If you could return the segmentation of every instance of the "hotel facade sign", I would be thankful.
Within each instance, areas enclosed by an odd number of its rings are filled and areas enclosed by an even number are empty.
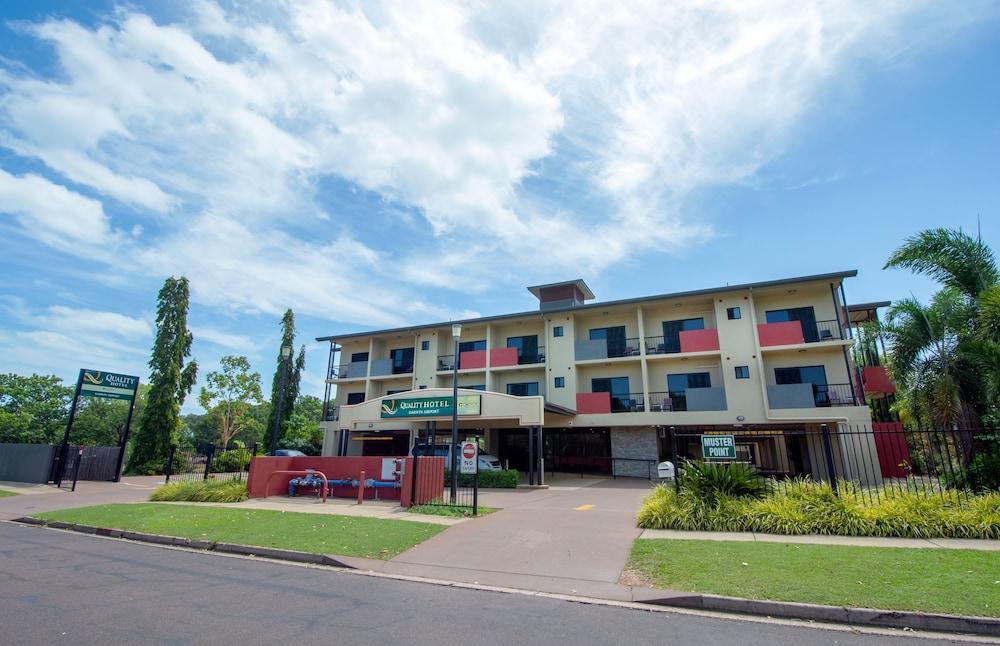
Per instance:
[[[419,417],[447,417],[453,415],[453,398],[449,395],[439,397],[432,397],[401,399],[384,399],[381,405],[380,417],[384,419]],[[481,415],[481,395],[459,395],[458,400],[458,416]]]

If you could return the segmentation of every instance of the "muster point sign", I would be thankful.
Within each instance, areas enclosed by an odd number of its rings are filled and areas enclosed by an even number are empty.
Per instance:
[[[736,460],[736,448],[734,435],[703,435],[701,439],[703,458],[708,459],[721,459]]]
[[[461,455],[460,474],[476,474],[478,465],[478,447],[475,442],[468,441],[461,443]]]

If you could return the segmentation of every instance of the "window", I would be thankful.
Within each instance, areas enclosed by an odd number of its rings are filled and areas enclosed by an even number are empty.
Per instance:
[[[565,378],[560,376],[561,377],[555,377],[554,380],[554,387],[557,388],[564,388],[565,386]]]
[[[369,357],[369,352],[360,352],[351,354],[351,363],[358,362],[367,362]]]
[[[390,359],[392,362],[392,374],[403,374],[413,372],[414,351],[411,347],[407,348],[394,349],[390,351]]]
[[[419,389],[426,389],[427,387],[427,385],[421,385],[420,384]]]
[[[614,326],[616,327],[596,328],[589,330],[589,338],[592,340],[606,340],[607,348],[607,357],[620,357],[633,354],[634,348],[626,348],[626,330],[625,326]]]
[[[458,364],[458,368],[461,369],[461,353],[477,351],[486,351],[486,340],[478,340],[476,341],[459,342],[459,357],[457,357]]]
[[[483,384],[479,384],[477,385],[463,385],[459,387],[461,388],[468,389],[472,390],[485,391],[485,385]]]
[[[737,307],[733,307],[727,308],[727,318],[730,320],[737,320],[741,319],[741,309],[738,305]]]
[[[699,373],[687,373],[669,374],[667,377],[667,384],[668,392],[671,402],[671,409],[677,411],[683,411],[687,410],[686,394],[687,389],[696,388],[706,388],[711,387],[711,382],[710,373],[704,372]]]
[[[527,382],[525,383],[511,383],[507,384],[506,391],[508,395],[523,396],[537,396],[539,393],[538,382]]]
[[[679,332],[691,330],[700,330],[704,329],[704,319],[700,317],[681,320],[665,321],[662,323],[663,333],[663,342],[656,350],[661,353],[676,353],[681,351]]]
[[[518,364],[531,364],[544,362],[544,355],[540,353],[538,343],[538,335],[526,335],[528,336],[507,337],[507,348],[517,348]]]
[[[803,332],[803,337],[806,342],[814,342],[819,340],[819,332],[813,307],[801,307],[778,310],[766,311],[766,323],[774,323],[799,321]]]
[[[630,399],[629,384],[629,377],[613,377],[611,378],[592,378],[592,392],[608,392],[611,396],[611,408],[612,412],[620,412],[632,410],[635,403]]]
[[[824,365],[815,366],[775,368],[775,381],[776,385],[797,384],[812,384],[812,388],[816,406],[830,406],[829,393]]]
[[[735,375],[736,379],[748,379],[750,376],[749,366],[735,366]]]
[[[423,340],[421,343],[421,350],[424,351],[428,351],[430,348],[430,344],[429,340]]]
[[[564,334],[563,330],[563,326],[554,326],[553,329],[553,336],[556,337],[562,337]]]
[[[386,396],[390,396],[396,394],[404,392],[407,392],[407,389],[391,389],[386,391]]]
[[[348,393],[347,398],[347,404],[352,405],[362,403],[365,399],[365,394],[362,392],[354,392],[352,393]]]

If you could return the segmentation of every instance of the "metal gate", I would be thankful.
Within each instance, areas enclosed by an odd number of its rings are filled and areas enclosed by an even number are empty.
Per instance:
[[[410,475],[413,483],[414,505],[423,505],[454,509],[457,515],[478,515],[478,473],[473,475],[459,474],[453,480],[446,456],[419,455],[426,445],[419,443],[414,448],[413,466]]]
[[[60,485],[66,482],[73,482],[77,480],[100,481],[115,481],[117,475],[120,450],[119,446],[66,446],[64,454],[60,454],[60,446],[56,450],[50,479]]]

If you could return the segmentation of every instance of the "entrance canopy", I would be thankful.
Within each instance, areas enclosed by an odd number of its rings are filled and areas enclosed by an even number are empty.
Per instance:
[[[416,424],[422,425],[427,421],[448,422],[452,419],[453,393],[452,388],[435,388],[408,391],[365,401],[354,405],[343,405],[338,408],[340,429],[359,430],[400,430],[409,429]],[[514,396],[501,393],[459,388],[458,393],[458,417],[460,425],[480,427],[544,426],[545,399],[540,396]]]

